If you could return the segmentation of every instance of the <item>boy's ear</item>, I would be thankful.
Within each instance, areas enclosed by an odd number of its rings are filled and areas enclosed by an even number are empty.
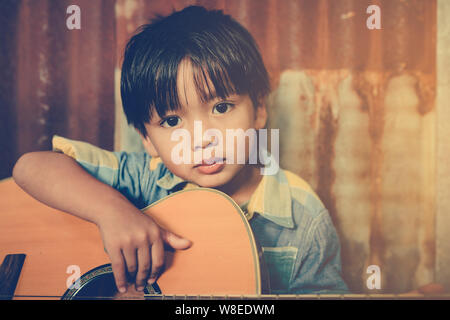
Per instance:
[[[155,148],[148,135],[145,137],[141,134],[143,133],[138,132],[141,139],[144,147],[148,154],[149,154],[153,157],[157,157],[159,156],[158,153]]]
[[[267,121],[267,117],[268,117],[266,108],[265,103],[260,103],[256,109],[256,111],[255,118],[256,116],[255,123],[255,129],[261,129],[265,127]]]

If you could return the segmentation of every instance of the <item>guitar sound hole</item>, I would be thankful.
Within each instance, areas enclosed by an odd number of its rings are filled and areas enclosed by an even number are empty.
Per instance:
[[[108,299],[106,300],[114,299],[118,292],[117,288],[115,284],[114,278],[112,273],[108,273],[98,276],[90,281],[80,288],[72,298],[72,299],[76,300],[85,299]]]
[[[62,300],[89,300],[93,299],[100,300],[121,300],[130,299],[137,300],[146,299],[144,294],[151,295],[158,295],[162,293],[159,287],[155,282],[153,285],[147,285],[144,292],[140,292],[135,289],[134,280],[130,278],[128,283],[127,290],[125,293],[118,292],[110,264],[107,264],[93,269],[81,276],[78,282],[80,288],[76,288],[76,283],[74,283],[72,287],[66,291],[62,297]]]

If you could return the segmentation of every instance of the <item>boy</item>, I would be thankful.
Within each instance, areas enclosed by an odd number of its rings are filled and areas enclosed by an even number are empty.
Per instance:
[[[272,175],[262,175],[258,164],[249,162],[252,141],[245,135],[244,163],[235,160],[234,155],[244,152],[231,144],[220,150],[216,147],[226,145],[216,137],[195,136],[195,123],[200,122],[205,129],[213,129],[225,136],[226,130],[237,129],[243,131],[264,129],[267,118],[264,100],[270,91],[268,75],[254,40],[245,28],[220,11],[208,11],[201,7],[193,6],[165,17],[159,17],[150,24],[142,27],[131,39],[126,47],[122,69],[121,88],[122,101],[127,121],[139,131],[146,153],[107,152],[85,143],[54,136],[52,150],[64,153],[38,152],[26,154],[19,159],[13,170],[14,179],[21,187],[40,201],[94,223],[99,227],[106,250],[110,258],[117,286],[120,292],[125,292],[127,287],[126,274],[134,275],[137,290],[142,291],[146,282],[153,283],[162,271],[164,260],[164,243],[176,249],[189,249],[190,241],[158,227],[150,217],[143,215],[139,209],[176,191],[197,186],[216,188],[228,194],[246,213],[256,239],[262,247],[270,278],[271,293],[345,293],[348,289],[341,276],[339,241],[328,213],[319,199],[305,182],[293,173],[281,169]],[[184,149],[182,162],[174,161],[174,150],[177,146],[172,138],[176,129],[196,138],[188,149]]]

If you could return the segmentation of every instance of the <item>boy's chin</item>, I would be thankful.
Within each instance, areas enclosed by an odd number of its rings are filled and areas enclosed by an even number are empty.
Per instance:
[[[208,188],[218,188],[222,186],[228,182],[226,181],[222,181],[222,179],[218,179],[217,177],[203,177],[199,179],[198,178],[196,182],[195,180],[194,182],[201,187]]]
[[[219,188],[232,180],[233,176],[230,172],[223,172],[223,171],[216,174],[201,174],[195,177],[195,181],[192,182],[194,182],[201,187],[210,188]]]

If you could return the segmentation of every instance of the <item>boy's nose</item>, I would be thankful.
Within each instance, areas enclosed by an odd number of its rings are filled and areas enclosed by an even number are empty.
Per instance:
[[[215,136],[211,136],[206,139],[203,138],[194,142],[194,151],[196,151],[199,149],[204,149],[208,147],[217,145],[217,140]]]
[[[221,134],[222,134],[218,129],[213,127],[209,125],[209,123],[204,121],[196,120],[193,124],[193,128],[190,128],[191,136],[193,139],[192,150],[195,152],[205,149],[209,147],[213,147],[219,145],[222,139]]]

